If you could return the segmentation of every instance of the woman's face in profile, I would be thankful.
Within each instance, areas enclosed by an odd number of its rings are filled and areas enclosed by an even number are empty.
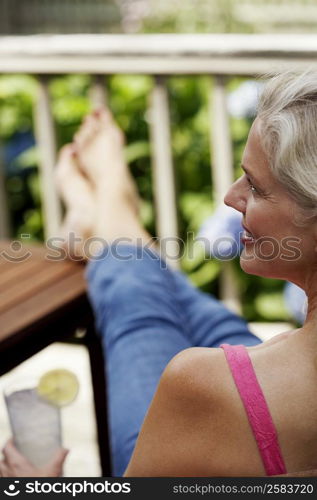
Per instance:
[[[241,267],[245,272],[262,276],[286,279],[302,285],[312,264],[316,259],[314,232],[311,225],[299,227],[295,223],[295,217],[300,215],[299,207],[286,190],[274,177],[269,167],[268,160],[261,146],[259,136],[260,130],[258,117],[251,127],[242,159],[242,168],[245,172],[230,188],[225,198],[225,203],[244,214],[242,222],[244,229],[242,240],[244,247],[240,259]]]

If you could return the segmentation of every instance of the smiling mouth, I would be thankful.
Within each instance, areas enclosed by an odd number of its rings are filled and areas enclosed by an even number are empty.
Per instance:
[[[255,241],[255,239],[253,235],[247,229],[243,224],[243,228],[244,230],[241,237],[241,240],[244,245],[254,243]]]

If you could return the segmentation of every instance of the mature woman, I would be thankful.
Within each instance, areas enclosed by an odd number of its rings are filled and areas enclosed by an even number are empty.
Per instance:
[[[263,344],[249,332],[245,323],[214,299],[195,290],[181,274],[167,267],[151,237],[139,223],[135,188],[123,159],[121,134],[107,111],[88,116],[75,139],[74,146],[63,148],[58,167],[59,185],[69,210],[64,229],[66,234],[71,230],[83,238],[101,236],[107,243],[102,252],[89,263],[87,276],[91,300],[107,357],[111,433],[114,474],[132,476],[258,476],[283,474],[317,468],[317,275],[317,200],[316,189],[317,157],[317,72],[303,74],[287,73],[277,75],[269,80],[261,96],[257,116],[251,128],[242,160],[243,175],[231,187],[224,201],[243,214],[244,248],[240,259],[243,270],[248,273],[288,280],[304,289],[308,298],[307,319],[302,328],[284,333]],[[71,251],[85,252],[81,244]],[[9,471],[8,459],[10,450],[3,465]]]

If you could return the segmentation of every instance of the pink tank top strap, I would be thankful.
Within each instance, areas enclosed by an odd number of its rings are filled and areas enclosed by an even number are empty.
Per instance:
[[[286,469],[278,441],[277,432],[262,390],[259,384],[250,358],[247,349],[242,345],[233,346],[226,344],[219,345],[224,351],[228,363],[237,388],[245,408],[252,431],[256,440],[266,473],[268,476],[286,473]]]

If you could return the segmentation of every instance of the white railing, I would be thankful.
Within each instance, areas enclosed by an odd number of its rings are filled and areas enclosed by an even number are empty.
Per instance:
[[[214,80],[213,89],[210,93],[210,103],[213,109],[214,122],[210,123],[210,138],[213,157],[211,162],[215,200],[221,200],[233,179],[233,169],[231,141],[226,104],[225,84],[228,77],[234,75],[258,75],[272,70],[291,67],[304,68],[317,66],[317,35],[233,35],[56,35],[12,37],[0,37],[0,73],[25,73],[38,75],[38,96],[35,112],[35,134],[40,151],[43,206],[46,237],[54,235],[59,227],[61,214],[60,203],[54,189],[53,172],[56,156],[56,149],[53,122],[48,91],[49,75],[76,73],[88,73],[95,76],[90,93],[94,106],[99,106],[105,99],[105,90],[103,86],[103,75],[118,74],[145,74],[153,76],[153,87],[150,101],[151,111],[151,138],[153,155],[154,183],[158,236],[163,237],[177,237],[177,211],[170,137],[169,105],[166,86],[166,78],[171,75],[210,75]],[[226,265],[223,272],[222,297],[233,309],[239,309],[238,295],[230,266]],[[5,235],[7,223],[4,189],[0,176],[0,231]]]

